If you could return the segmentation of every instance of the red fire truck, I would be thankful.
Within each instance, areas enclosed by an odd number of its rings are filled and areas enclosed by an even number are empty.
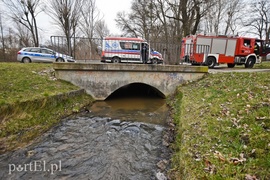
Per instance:
[[[264,45],[264,41],[254,38],[250,38],[234,36],[217,36],[195,35],[191,35],[186,37],[182,39],[181,54],[181,58],[183,61],[191,63],[193,65],[207,65],[210,69],[217,65],[226,63],[229,68],[233,68],[236,65],[245,65],[246,68],[252,68],[255,63],[261,63],[261,57],[266,55],[263,49]]]

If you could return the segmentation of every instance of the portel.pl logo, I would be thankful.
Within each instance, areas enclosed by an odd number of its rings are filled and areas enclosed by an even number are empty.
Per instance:
[[[62,169],[61,164],[62,166],[62,164],[61,160],[56,163],[50,164],[46,163],[46,161],[34,161],[27,164],[9,164],[9,175],[10,175],[16,172],[50,172],[48,173],[53,174],[58,171],[61,171]]]

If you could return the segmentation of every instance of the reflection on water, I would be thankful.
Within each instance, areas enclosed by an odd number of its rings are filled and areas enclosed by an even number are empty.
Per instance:
[[[104,101],[98,101],[93,104],[90,109],[92,114],[96,116],[100,116],[109,117],[116,119],[141,122],[156,124],[165,125],[165,121],[168,111],[166,104],[166,100],[165,99],[144,97],[122,97],[124,98],[111,99]]]

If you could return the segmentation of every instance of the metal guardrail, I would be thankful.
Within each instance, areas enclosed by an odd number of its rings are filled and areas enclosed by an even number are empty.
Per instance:
[[[72,37],[71,39],[70,48],[68,48],[68,44],[65,36],[51,36],[51,41],[52,49],[58,52],[71,55],[72,56],[77,60],[101,60],[100,48],[102,47],[102,39],[98,38]],[[151,48],[152,48],[156,51],[160,52],[163,56],[165,64],[176,64],[180,62],[180,44],[175,44],[171,43],[171,44],[160,42],[154,42],[150,41],[152,42],[147,42],[149,43]]]
[[[101,48],[102,44],[102,39],[96,38],[72,37],[71,39],[70,48],[68,48],[68,45],[66,37],[62,36],[51,36],[51,39],[52,49],[58,52],[71,55],[72,56],[76,59],[85,60],[96,59],[100,59],[100,55],[98,51],[99,47]]]

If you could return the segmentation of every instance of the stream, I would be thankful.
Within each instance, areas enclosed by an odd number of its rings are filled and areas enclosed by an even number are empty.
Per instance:
[[[166,179],[164,173],[169,165],[169,153],[168,144],[164,143],[164,134],[166,131],[166,118],[168,118],[168,111],[165,99],[149,97],[125,97],[119,98],[109,99],[105,101],[97,101],[92,106],[86,107],[84,111],[62,120],[60,124],[43,135],[40,139],[29,146],[0,156],[0,179],[23,179],[27,180],[32,179],[87,179],[94,180],[101,179],[122,180]]]

